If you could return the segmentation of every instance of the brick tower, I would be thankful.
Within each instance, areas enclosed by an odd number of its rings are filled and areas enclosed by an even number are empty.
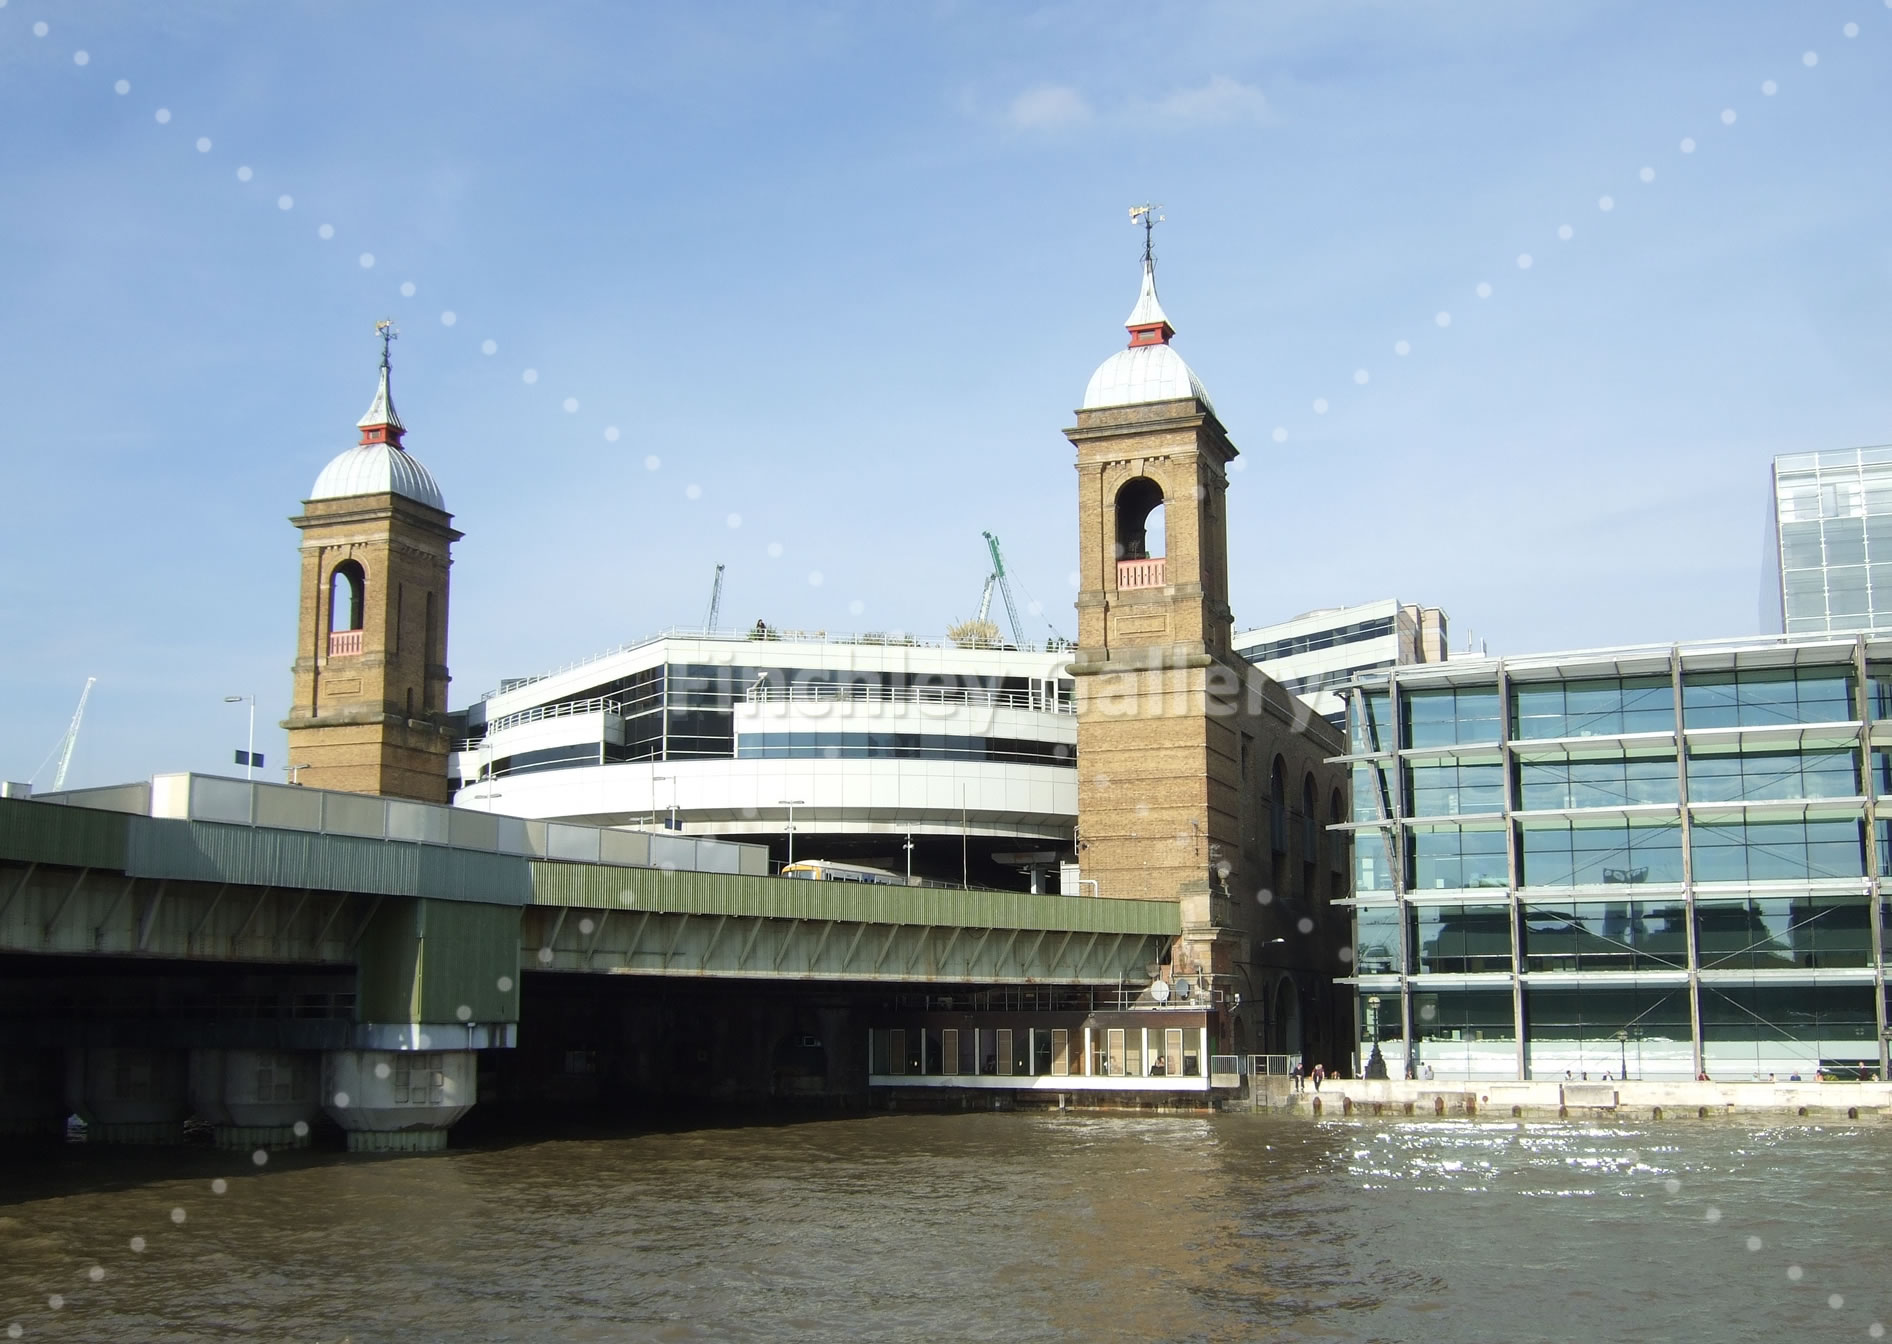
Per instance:
[[[1230,902],[1230,892],[1254,893],[1260,871],[1258,759],[1290,726],[1266,709],[1272,684],[1231,652],[1225,502],[1228,464],[1237,454],[1201,383],[1169,343],[1175,332],[1158,300],[1147,230],[1141,291],[1126,324],[1130,340],[1092,375],[1075,427],[1065,430],[1077,453],[1080,557],[1079,648],[1072,669],[1077,678],[1080,870],[1099,896],[1177,900],[1184,932],[1173,951],[1172,972],[1227,984],[1262,921]]]
[[[360,441],[327,464],[294,524],[301,530],[302,574],[293,706],[286,721],[290,765],[304,785],[443,803],[448,801],[447,655],[448,585],[451,546],[458,538],[435,478],[401,446],[405,431],[391,399],[388,342],[394,335],[390,323],[380,323],[383,352],[375,401],[359,422]]]

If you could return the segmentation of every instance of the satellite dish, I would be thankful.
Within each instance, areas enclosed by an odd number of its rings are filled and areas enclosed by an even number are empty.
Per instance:
[[[1152,998],[1159,1004],[1167,1002],[1170,996],[1171,988],[1168,982],[1160,979],[1152,983],[1149,991]]]

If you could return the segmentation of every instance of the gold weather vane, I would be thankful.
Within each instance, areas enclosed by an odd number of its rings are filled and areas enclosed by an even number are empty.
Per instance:
[[[1156,223],[1165,222],[1166,217],[1159,213],[1163,207],[1159,204],[1146,203],[1129,208],[1129,215],[1133,225],[1140,223],[1145,231],[1146,238],[1143,259],[1146,263],[1153,263],[1153,229]]]
[[[399,334],[392,319],[382,319],[375,322],[375,328],[383,342],[383,357],[381,363],[384,369],[390,367],[390,354],[389,347],[392,340],[398,338]]]

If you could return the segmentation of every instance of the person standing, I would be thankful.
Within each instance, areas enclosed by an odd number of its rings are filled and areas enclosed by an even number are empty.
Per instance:
[[[1313,1068],[1311,1076],[1314,1089],[1318,1095],[1325,1076],[1324,1065],[1317,1063]]]

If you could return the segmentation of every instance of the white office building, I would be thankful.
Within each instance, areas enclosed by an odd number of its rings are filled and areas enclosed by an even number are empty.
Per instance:
[[[450,769],[456,805],[532,818],[654,828],[768,844],[775,862],[823,858],[931,880],[991,887],[1055,888],[1060,861],[1070,858],[1076,814],[1076,722],[1067,653],[971,648],[898,636],[827,637],[758,627],[754,631],[662,634],[540,676],[506,683],[470,708]]]
[[[1414,664],[1443,662],[1447,656],[1447,617],[1441,609],[1387,599],[1369,603],[1311,611],[1284,622],[1240,632],[1233,637],[1236,652],[1251,661],[1328,722],[1344,728],[1346,710],[1339,690],[1363,673]]]

